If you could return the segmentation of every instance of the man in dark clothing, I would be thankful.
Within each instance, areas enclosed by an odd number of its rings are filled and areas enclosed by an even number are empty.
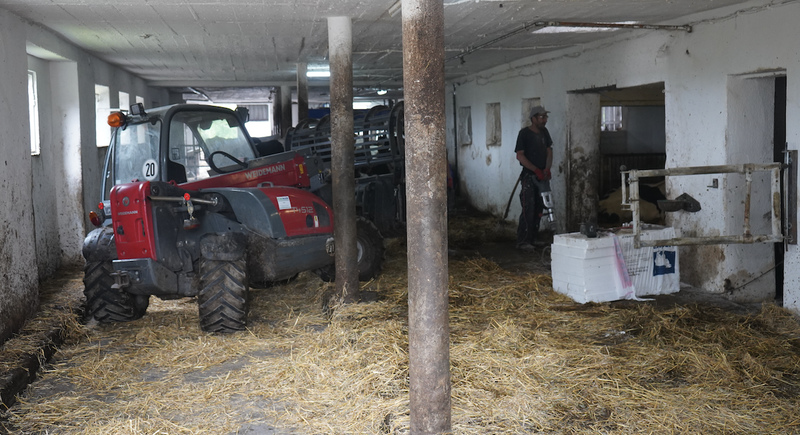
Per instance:
[[[530,112],[531,125],[521,130],[518,135],[515,150],[517,159],[523,167],[520,177],[521,190],[520,199],[522,207],[517,234],[517,248],[528,251],[533,250],[544,206],[538,182],[543,182],[551,179],[552,151],[553,142],[549,133],[545,126],[548,119],[548,113],[543,106],[534,106]]]

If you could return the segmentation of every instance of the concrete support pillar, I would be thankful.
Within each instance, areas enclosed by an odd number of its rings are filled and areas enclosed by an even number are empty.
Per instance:
[[[306,63],[297,63],[297,91],[298,113],[298,122],[308,118],[308,111],[309,107],[308,102],[308,88],[307,65]]]
[[[578,232],[582,222],[596,221],[598,213],[599,194],[598,190],[599,182],[600,158],[599,144],[600,138],[600,117],[601,111],[599,94],[568,94],[566,122],[567,138],[566,151],[567,169],[566,194],[567,207],[566,232]]]
[[[292,117],[292,94],[291,87],[287,86],[280,86],[281,104],[281,134],[285,135],[288,130],[295,124]]]
[[[330,80],[331,163],[334,217],[336,297],[345,303],[357,302],[360,298],[358,282],[356,231],[355,189],[354,168],[354,139],[352,57],[352,35],[350,17],[328,17],[328,34],[331,76]]]
[[[448,282],[446,184],[447,167],[444,68],[444,8],[441,0],[402,0],[403,54],[406,133],[407,229],[408,271],[410,413],[412,434],[434,434],[449,433],[451,428],[451,410],[449,364]]]

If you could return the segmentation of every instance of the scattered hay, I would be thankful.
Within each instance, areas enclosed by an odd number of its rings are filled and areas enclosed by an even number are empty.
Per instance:
[[[39,305],[36,315],[29,320],[17,333],[8,340],[0,345],[0,374],[7,373],[20,366],[20,361],[32,356],[39,356],[43,361],[42,348],[52,344],[54,340],[59,342],[62,337],[52,337],[56,333],[60,334],[63,329],[74,332],[81,328],[75,313],[80,310],[83,287],[81,270],[77,268],[64,268],[62,278],[45,281],[39,289]]]
[[[482,258],[450,262],[451,375],[453,432],[458,434],[721,433],[795,433],[800,431],[800,327],[794,315],[768,304],[756,315],[738,315],[707,306],[682,306],[660,309],[646,303],[622,305],[602,304],[578,305],[552,290],[549,275],[515,275]],[[381,294],[380,302],[335,307],[329,317],[322,311],[322,295],[331,288],[309,273],[288,284],[253,291],[249,331],[228,335],[209,335],[199,331],[196,305],[192,300],[163,301],[153,298],[146,317],[126,324],[90,325],[72,333],[70,345],[63,348],[53,365],[8,414],[9,423],[21,433],[197,434],[201,433],[406,434],[409,426],[406,252],[402,240],[390,243],[383,275],[364,286]]]

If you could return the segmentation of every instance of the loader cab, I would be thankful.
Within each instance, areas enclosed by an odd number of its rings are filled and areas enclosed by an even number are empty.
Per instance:
[[[114,128],[112,142],[107,154],[104,172],[102,201],[107,201],[112,187],[119,184],[147,181],[162,181],[180,184],[202,180],[212,176],[241,169],[242,165],[256,158],[257,154],[239,116],[233,111],[226,108],[203,105],[177,105],[158,108],[145,112],[141,104],[133,105],[128,115],[118,111],[109,116],[109,124]]]

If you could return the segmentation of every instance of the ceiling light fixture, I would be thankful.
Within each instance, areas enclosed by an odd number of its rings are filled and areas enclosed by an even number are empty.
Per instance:
[[[672,25],[658,25],[644,24],[633,21],[603,23],[597,22],[593,23],[581,22],[559,22],[553,21],[545,22],[534,22],[533,25],[541,28],[532,32],[537,34],[546,33],[576,33],[599,32],[611,31],[619,29],[642,29],[646,30],[685,31],[691,33],[693,28],[689,25],[680,26]]]
[[[388,91],[384,89],[377,90],[377,95],[382,96],[387,94],[388,92]]]
[[[611,29],[640,29],[670,31],[684,31],[688,33],[692,33],[692,25],[677,26],[673,25],[655,25],[626,22],[612,23],[595,23],[573,22],[541,21],[535,22],[529,22],[505,34],[499,36],[489,41],[480,44],[476,46],[471,46],[457,54],[445,59],[446,62],[465,56],[525,31],[533,27],[540,28],[562,27],[577,28],[592,28],[591,31]],[[547,33],[538,29],[530,33]],[[554,33],[552,30],[548,33]]]
[[[389,8],[387,12],[388,12],[391,17],[393,17],[397,15],[401,10],[402,2],[402,0],[396,0]]]
[[[307,75],[308,78],[329,78],[330,76],[330,71],[317,70],[315,71],[307,71],[306,75]]]
[[[534,34],[547,34],[570,33],[591,33],[615,31],[623,27],[620,25],[632,25],[638,23],[634,21],[627,21],[629,22],[606,23],[546,23],[547,27],[543,27],[533,31]]]

